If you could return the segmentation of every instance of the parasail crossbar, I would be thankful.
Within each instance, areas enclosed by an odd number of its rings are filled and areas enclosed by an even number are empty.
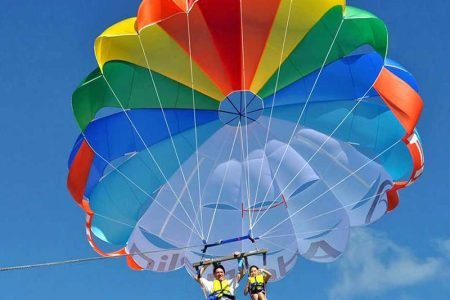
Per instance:
[[[198,262],[194,263],[193,264],[192,266],[197,269],[202,266],[204,266],[212,264],[217,264],[226,261],[238,259],[238,260],[242,259],[246,259],[247,257],[256,255],[260,255],[262,254],[264,258],[267,255],[268,249],[257,249],[259,250],[254,250],[246,252],[239,253],[238,255],[230,255],[221,257]]]

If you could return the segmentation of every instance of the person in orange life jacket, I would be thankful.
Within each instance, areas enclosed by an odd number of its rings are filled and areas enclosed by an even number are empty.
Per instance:
[[[268,282],[272,275],[270,272],[264,269],[259,269],[257,266],[253,265],[249,269],[249,277],[246,286],[244,290],[244,295],[247,295],[250,291],[251,299],[254,300],[266,300],[266,283]]]
[[[225,278],[225,268],[221,265],[216,265],[213,272],[215,280],[211,281],[207,280],[208,279],[201,277],[210,264],[203,266],[198,274],[195,279],[201,286],[208,300],[226,300],[235,299],[234,293],[238,286],[240,281],[243,277],[245,273],[245,269],[240,267],[240,271],[235,278],[229,280]],[[237,252],[233,255],[238,256],[241,254]]]

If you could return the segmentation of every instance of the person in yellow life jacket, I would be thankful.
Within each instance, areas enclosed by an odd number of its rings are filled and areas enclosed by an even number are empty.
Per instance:
[[[204,291],[207,300],[232,300],[236,299],[235,294],[234,296],[235,291],[239,285],[240,280],[243,278],[245,272],[245,268],[241,268],[239,273],[232,279],[225,279],[225,268],[221,265],[216,265],[213,272],[214,280],[210,281],[202,277],[203,274],[209,265],[203,265],[198,275],[197,275],[195,279],[200,284]],[[238,254],[235,253],[235,255],[240,255]]]
[[[248,279],[247,284],[244,290],[244,295],[250,294],[252,300],[266,300],[266,285],[270,278],[272,276],[270,272],[264,269],[260,269],[254,265],[249,268],[249,275]]]

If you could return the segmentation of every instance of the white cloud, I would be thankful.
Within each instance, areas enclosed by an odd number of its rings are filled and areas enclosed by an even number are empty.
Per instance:
[[[381,294],[386,291],[394,288],[410,286],[438,277],[444,274],[444,266],[449,262],[441,256],[422,258],[416,257],[408,248],[400,246],[383,235],[372,230],[366,229],[359,229],[352,231],[352,239],[349,248],[344,257],[333,266],[338,276],[334,285],[330,290],[329,295],[329,299],[350,299],[355,297],[364,298],[377,294]],[[446,241],[439,241],[439,249],[446,250],[450,250],[450,240]]]

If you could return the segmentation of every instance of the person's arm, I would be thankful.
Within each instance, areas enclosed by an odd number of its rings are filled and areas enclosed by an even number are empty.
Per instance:
[[[195,280],[204,288],[205,288],[202,282],[201,281],[202,276],[206,270],[209,266],[209,264],[201,266],[200,273],[195,276]]]
[[[266,283],[268,282],[272,275],[270,272],[262,268],[260,270],[264,277],[264,282]]]
[[[242,268],[238,274],[236,275],[236,279],[238,283],[241,281],[244,276],[246,271],[245,268]]]
[[[246,271],[244,264],[244,260],[242,258],[238,260],[238,267],[240,271],[236,276],[236,282],[239,283],[245,275]],[[240,252],[235,252],[234,255],[236,257],[238,257],[240,254]]]

